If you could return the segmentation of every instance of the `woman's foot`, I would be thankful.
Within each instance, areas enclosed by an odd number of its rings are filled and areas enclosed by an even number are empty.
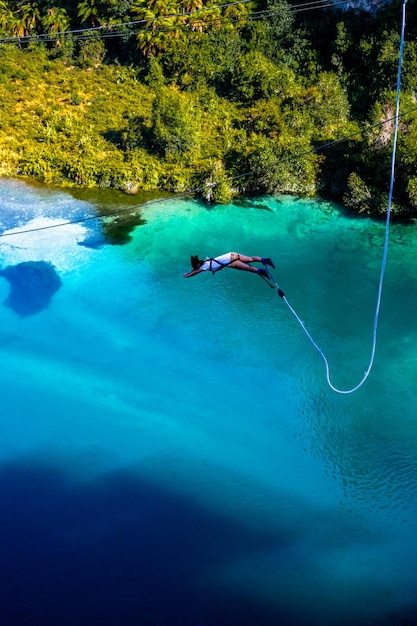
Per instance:
[[[271,259],[269,258],[262,258],[262,262],[264,265],[268,265],[275,269],[275,265]]]

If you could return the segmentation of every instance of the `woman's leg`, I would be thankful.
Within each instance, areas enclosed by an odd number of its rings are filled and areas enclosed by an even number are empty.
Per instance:
[[[258,268],[251,266],[250,263],[255,262],[262,262],[262,257],[256,256],[248,256],[236,253],[237,252],[232,252],[231,255],[232,263],[231,261],[230,267],[241,270],[248,271],[255,273],[258,273]]]
[[[245,262],[242,261],[242,257],[241,255],[240,260],[238,260],[234,261],[232,265],[233,269],[235,269],[253,272],[253,273],[257,273],[259,269],[255,267],[250,265]],[[259,260],[257,259],[262,260],[258,257],[243,257],[243,258],[247,259],[248,258],[252,261]]]
[[[246,255],[239,254],[239,260],[243,262],[244,263],[258,262],[262,262],[262,257],[256,256],[244,256]]]
[[[256,256],[251,256],[251,257],[239,254],[241,255],[238,256],[238,260],[248,264],[254,262],[258,262],[263,264],[264,265],[268,265],[275,269],[275,265],[271,259],[269,257],[267,258]],[[232,265],[233,267],[234,265],[235,261]],[[238,269],[242,269],[244,268],[240,268]],[[236,253],[231,253],[234,254]]]

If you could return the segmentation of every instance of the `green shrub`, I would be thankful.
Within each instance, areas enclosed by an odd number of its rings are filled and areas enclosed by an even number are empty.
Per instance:
[[[79,66],[85,69],[99,66],[103,62],[106,52],[104,43],[98,34],[94,33],[86,33],[85,38],[78,43],[78,54],[76,60]]]

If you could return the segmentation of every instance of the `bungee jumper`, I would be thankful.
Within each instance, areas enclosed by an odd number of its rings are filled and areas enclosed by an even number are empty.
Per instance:
[[[235,269],[252,272],[257,274],[264,278],[268,278],[269,275],[266,266],[276,267],[271,259],[258,256],[248,256],[235,252],[229,252],[222,255],[212,258],[199,259],[198,255],[191,257],[191,264],[193,269],[183,275],[186,278],[193,276],[205,271],[211,271],[213,274],[221,270],[225,267],[229,267]],[[265,267],[257,268],[250,264],[255,262],[262,263]]]
[[[407,0],[403,0],[402,7],[402,18],[398,67],[395,110],[394,125],[394,134],[391,153],[391,170],[387,209],[386,213],[384,245],[380,273],[377,299],[374,317],[371,354],[368,366],[358,384],[350,389],[339,389],[331,382],[329,361],[323,351],[313,338],[304,323],[290,303],[270,272],[267,266],[275,267],[271,259],[260,257],[248,257],[232,252],[218,257],[206,259],[202,261],[196,256],[190,258],[193,270],[185,274],[184,277],[189,277],[207,270],[215,272],[226,266],[257,273],[274,289],[290,310],[313,346],[321,356],[325,365],[327,382],[330,388],[337,393],[345,395],[356,392],[366,381],[372,369],[376,352],[377,334],[382,292],[385,274],[390,232],[390,220],[395,176],[396,152],[400,112],[401,73],[403,53],[405,42],[405,30],[406,16],[405,11]],[[252,262],[263,262],[264,268],[257,268],[250,266]]]

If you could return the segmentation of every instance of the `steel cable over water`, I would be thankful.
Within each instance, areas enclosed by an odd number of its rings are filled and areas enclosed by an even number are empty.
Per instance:
[[[0,232],[0,238],[12,237],[21,234],[68,226],[69,225],[104,219],[148,207],[152,205],[166,202],[175,201],[182,198],[187,198],[217,186],[221,182],[217,181],[207,182],[197,187],[176,194],[172,196],[159,198],[126,208],[116,210],[105,213],[97,213],[97,214],[38,227],[24,228],[7,232]],[[294,155],[273,162],[264,167],[257,168],[232,176],[221,181],[223,183],[230,183],[248,176],[266,172],[280,164],[295,160],[309,154],[316,153],[320,151],[353,138],[364,134],[370,130],[384,125],[397,118],[391,117],[367,126],[363,129],[349,134]],[[417,105],[398,114],[398,118],[404,117],[417,110]]]

